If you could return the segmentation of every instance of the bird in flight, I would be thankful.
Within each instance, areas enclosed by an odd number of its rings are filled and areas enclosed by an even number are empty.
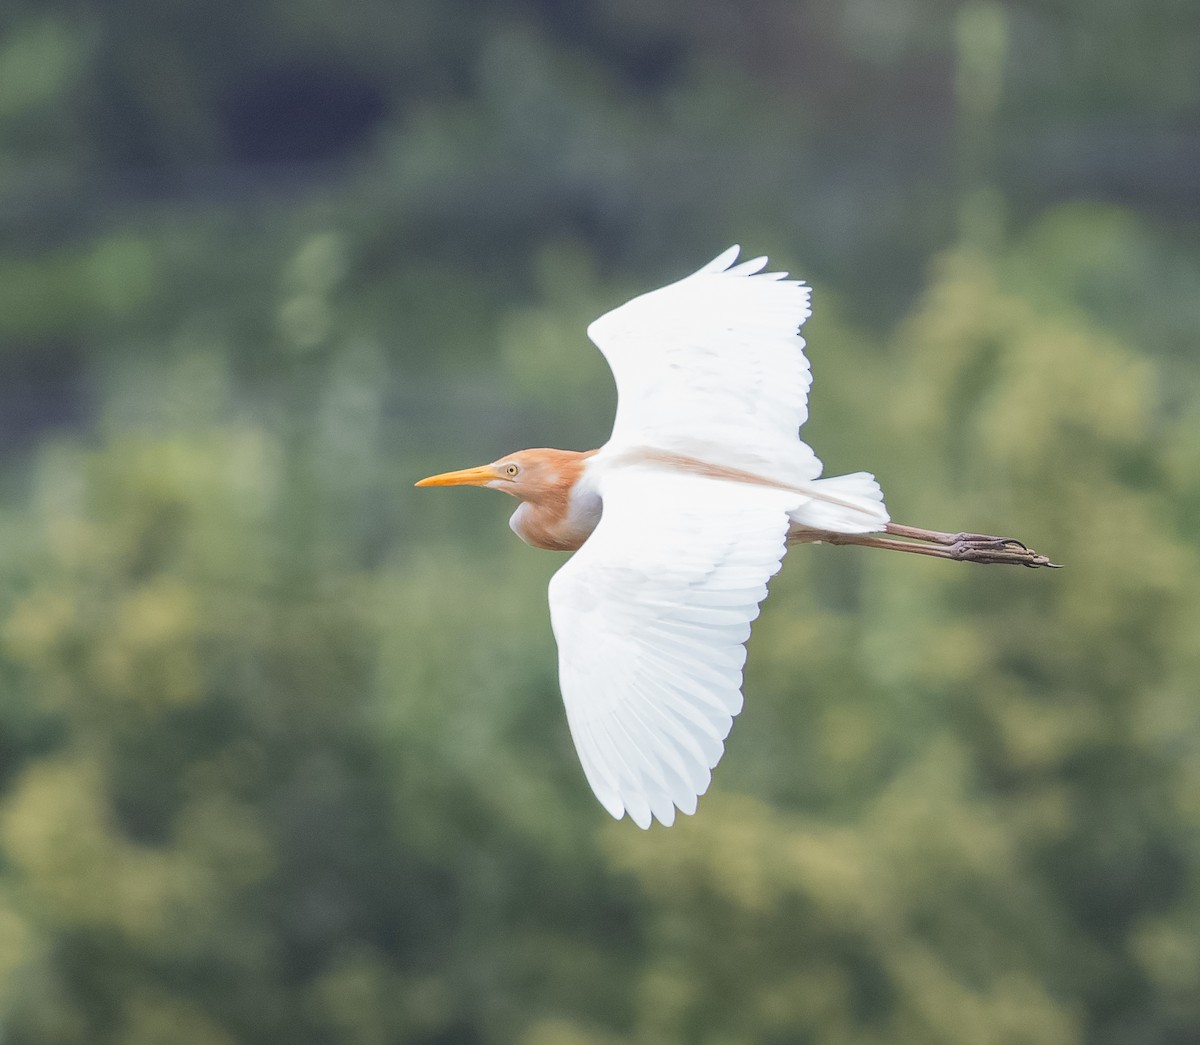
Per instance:
[[[735,264],[740,249],[735,245],[691,276],[622,304],[589,325],[588,334],[607,359],[617,384],[618,403],[611,439],[597,450],[526,449],[481,466],[424,478],[416,486],[483,486],[509,493],[520,502],[509,523],[518,536],[537,548],[575,552],[548,585],[551,622],[559,652],[559,680],[569,726],[587,780],[602,805],[617,819],[627,813],[639,827],[673,823],[677,811],[693,814],[742,704],[742,672],[750,626],[790,543],[850,544],[979,563],[1054,566],[1048,559],[1009,537],[934,531],[892,523],[875,477],[865,472],[821,478],[822,464],[797,432],[808,417],[807,399],[812,378],[799,329],[810,313],[810,288],[782,273],[763,273],[765,257]]]

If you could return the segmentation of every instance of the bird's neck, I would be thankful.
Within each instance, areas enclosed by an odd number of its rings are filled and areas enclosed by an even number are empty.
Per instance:
[[[510,519],[510,526],[523,541],[537,548],[560,551],[576,551],[593,532],[600,519],[601,502],[594,482],[587,472],[587,460],[597,452],[593,450],[584,452],[568,451],[555,451],[558,478],[534,499],[523,500]]]

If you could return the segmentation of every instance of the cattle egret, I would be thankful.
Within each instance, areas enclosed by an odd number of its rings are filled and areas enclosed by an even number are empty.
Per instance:
[[[476,485],[502,490],[520,501],[509,525],[524,541],[538,548],[576,552],[549,584],[550,621],[558,644],[560,685],[569,726],[586,777],[597,798],[616,819],[627,813],[641,828],[695,812],[742,702],[743,646],[789,543],[851,544],[981,563],[1055,566],[1017,540],[980,534],[933,531],[891,523],[878,482],[865,472],[820,479],[823,465],[797,432],[806,419],[811,374],[799,328],[810,314],[810,288],[782,273],[762,273],[765,257],[736,264],[736,245],[697,272],[673,284],[633,299],[590,324],[588,335],[604,354],[616,379],[618,403],[611,439],[598,450],[527,449],[482,466],[424,478],[416,486]]]

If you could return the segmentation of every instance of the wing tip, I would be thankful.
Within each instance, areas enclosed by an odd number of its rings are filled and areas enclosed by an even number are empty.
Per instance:
[[[787,271],[764,272],[769,262],[768,256],[762,255],[736,263],[741,251],[740,245],[734,244],[698,270],[697,274],[717,274],[744,277],[757,276],[765,281],[778,282],[786,281],[789,277]],[[801,287],[808,288],[802,280],[790,281]]]
[[[725,250],[698,271],[703,272],[725,272],[733,265],[740,253],[741,248],[739,244],[734,244]]]
[[[672,801],[668,808],[664,810],[638,810],[637,814],[632,810],[624,811],[637,827],[644,831],[648,831],[656,822],[665,828],[672,827],[676,821],[677,812],[687,816],[695,815],[696,809],[696,801],[699,796],[695,796],[689,801],[681,797]],[[615,819],[621,819],[620,813]]]

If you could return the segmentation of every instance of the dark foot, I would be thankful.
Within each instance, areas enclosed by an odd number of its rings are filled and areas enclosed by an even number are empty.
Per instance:
[[[949,557],[957,560],[988,564],[1007,564],[1022,565],[1032,568],[1042,567],[1061,568],[1061,564],[1052,563],[1048,557],[1037,553],[1018,540],[985,535],[960,533],[953,535],[949,545]]]

